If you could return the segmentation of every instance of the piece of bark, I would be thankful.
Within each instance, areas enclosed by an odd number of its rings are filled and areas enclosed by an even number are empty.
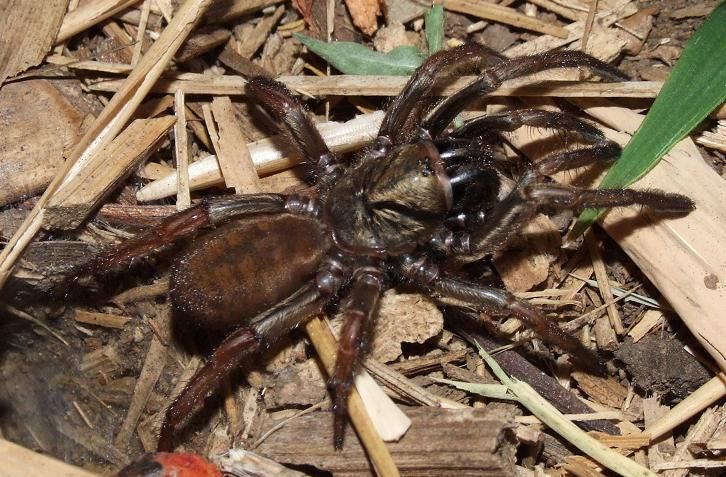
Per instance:
[[[2,469],[0,469],[0,475],[7,476],[34,475],[42,475],[62,477],[93,477],[99,475],[97,474],[60,461],[45,455],[37,453],[6,440],[0,438],[0,462],[2,462]]]
[[[22,82],[7,84],[0,91],[0,129],[4,137],[0,144],[0,175],[5,178],[0,194],[0,206],[40,192],[52,180],[58,165],[64,160],[64,151],[72,145],[81,134],[83,120],[88,112],[73,106],[48,80],[30,80]]]
[[[228,97],[218,97],[213,99],[212,109],[218,132],[218,138],[216,142],[212,140],[216,150],[219,164],[227,187],[234,188],[237,194],[250,193],[257,193],[260,189],[260,182],[247,145],[248,141],[235,117],[235,111],[232,103]],[[210,136],[214,135],[210,130]]]
[[[179,50],[175,58],[177,62],[182,63],[199,56],[213,49],[226,43],[231,36],[231,32],[226,29],[219,28],[215,29],[210,29],[197,32],[186,41]]]
[[[241,75],[245,78],[250,78],[256,76],[261,76],[270,77],[271,74],[250,60],[240,55],[233,46],[235,40],[231,37],[218,57],[218,60],[225,65]]]
[[[251,59],[260,47],[265,43],[273,28],[279,22],[286,9],[282,6],[278,6],[272,15],[263,17],[256,25],[250,26],[249,31],[242,32],[239,36],[240,40],[237,48],[237,52],[242,58]],[[242,30],[246,26],[250,24],[244,24]],[[239,31],[235,28],[235,32]]]
[[[65,183],[49,202],[46,217],[48,227],[65,229],[77,227],[93,209],[113,188],[119,179],[132,172],[133,168],[151,154],[174,122],[174,116],[165,116],[159,118],[143,120],[136,120],[107,147],[99,151],[85,168],[69,182]]]
[[[550,264],[557,258],[561,244],[561,237],[557,228],[551,220],[542,214],[538,214],[530,222],[525,225],[515,239],[508,243],[506,249],[495,255],[493,262],[508,290],[512,292],[519,292],[531,290],[535,286],[545,281],[549,274]]]
[[[585,373],[581,372],[575,372],[571,375],[577,382],[581,390],[583,391],[595,401],[612,408],[620,409],[623,405],[627,397],[628,391],[625,387],[615,381],[611,378],[603,378]]]
[[[92,312],[76,309],[74,315],[74,320],[80,323],[90,324],[96,326],[119,329],[123,329],[126,323],[132,318],[106,313]]]
[[[69,0],[48,0],[40,4],[35,0],[5,0],[0,6],[0,85],[8,78],[39,64],[50,51],[69,4]]]
[[[204,15],[204,19],[207,23],[214,24],[221,24],[228,23],[238,18],[255,12],[263,9],[269,6],[284,2],[281,0],[217,0],[212,4]]]
[[[402,475],[429,476],[458,476],[462,475],[497,476],[512,476],[515,445],[510,430],[512,417],[487,410],[450,410],[435,408],[415,408],[406,411],[412,420],[412,426],[408,433],[398,442],[387,444]],[[281,463],[299,465],[311,465],[341,476],[371,475],[372,470],[354,432],[348,426],[343,449],[336,451],[332,444],[332,414],[328,412],[315,412],[288,422],[286,426],[271,435],[256,448],[257,452]],[[270,423],[265,426],[270,429],[275,423]]]

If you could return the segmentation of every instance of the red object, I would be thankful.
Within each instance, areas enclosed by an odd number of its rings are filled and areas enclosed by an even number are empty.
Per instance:
[[[204,458],[196,454],[186,453],[172,453],[158,452],[160,453],[147,454],[133,463],[121,470],[116,477],[222,477],[221,471],[213,464]]]

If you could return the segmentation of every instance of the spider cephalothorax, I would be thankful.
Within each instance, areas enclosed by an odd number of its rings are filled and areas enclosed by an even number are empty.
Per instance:
[[[565,50],[506,60],[481,45],[466,45],[432,55],[414,74],[388,110],[375,143],[352,164],[341,161],[328,148],[301,105],[280,83],[262,77],[250,80],[246,92],[279,121],[312,169],[314,191],[311,195],[253,194],[210,199],[166,219],[160,226],[93,260],[85,269],[96,274],[205,228],[216,229],[196,239],[189,251],[171,267],[171,302],[178,313],[198,324],[226,330],[230,333],[168,409],[158,445],[163,451],[173,447],[173,435],[226,374],[243,361],[339,299],[344,322],[340,336],[338,357],[331,381],[334,397],[336,446],[342,445],[347,399],[357,359],[382,292],[400,280],[436,298],[479,310],[516,316],[535,330],[543,339],[564,349],[587,365],[596,366],[596,359],[574,338],[566,334],[539,311],[501,289],[462,279],[439,264],[453,258],[489,255],[501,249],[539,209],[557,210],[642,204],[658,211],[686,213],[694,206],[687,197],[655,191],[611,190],[592,191],[550,182],[544,175],[600,161],[612,161],[621,149],[590,124],[570,115],[537,110],[520,110],[479,117],[451,130],[450,122],[473,99],[487,95],[506,80],[553,68],[586,67],[605,79],[621,79],[618,70],[583,53]],[[550,154],[532,163],[519,164],[522,171],[505,197],[497,198],[502,158],[497,157],[489,138],[524,125],[552,128],[579,135],[588,146]],[[460,65],[490,64],[470,86],[432,107],[428,99],[436,81]]]

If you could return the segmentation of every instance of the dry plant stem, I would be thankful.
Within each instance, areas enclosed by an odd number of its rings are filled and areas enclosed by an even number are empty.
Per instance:
[[[32,451],[3,439],[0,439],[0,462],[2,462],[2,467],[0,470],[0,475],[7,476],[36,475],[44,475],[62,477],[95,477],[99,475]]]
[[[587,52],[587,42],[589,37],[592,30],[593,24],[597,10],[598,0],[590,0],[590,5],[581,42],[581,49],[583,52]]]
[[[136,43],[134,46],[133,55],[131,65],[135,68],[142,55],[143,40],[146,32],[150,11],[151,0],[144,0],[141,10],[141,17],[138,26],[138,30],[136,39]]]
[[[683,423],[726,395],[726,374],[720,373],[691,394],[668,412],[654,424],[645,429],[644,433],[649,434],[651,442],[655,441],[679,425]]]
[[[174,128],[175,152],[177,171],[177,195],[176,206],[179,211],[185,210],[191,206],[191,198],[189,184],[189,175],[188,171],[189,163],[189,148],[188,133],[186,127],[187,124],[185,110],[185,96],[182,90],[177,90],[174,96],[174,103],[176,118],[176,122]]]
[[[139,2],[140,0],[96,0],[91,2],[87,2],[70,12],[66,15],[56,38],[56,43],[60,43],[123,10]]]
[[[489,96],[543,96],[566,97],[620,97],[651,98],[656,97],[662,86],[661,81],[634,81],[618,83],[610,83],[559,81],[544,82],[531,79],[506,81],[503,86],[492,92]],[[282,76],[276,79],[288,86],[291,90],[314,96],[326,95],[349,96],[394,96],[400,93],[407,81],[407,77],[397,76],[371,76],[336,75],[332,76]],[[246,80],[238,76],[227,75],[215,77],[194,73],[179,73],[162,78],[153,88],[153,92],[163,94],[172,94],[178,89],[183,89],[188,94],[243,95]],[[449,96],[475,80],[476,76],[463,76],[434,89],[431,94],[442,96]],[[116,92],[120,87],[122,79],[96,82],[88,87],[93,91],[102,92]],[[72,67],[78,67],[79,63],[74,63]],[[81,67],[89,63],[80,63]]]
[[[446,9],[457,12],[476,16],[480,18],[510,25],[528,30],[534,31],[562,38],[567,38],[569,33],[566,29],[532,18],[520,13],[515,9],[488,2],[483,3],[473,0],[444,0],[442,3]]]
[[[125,81],[124,85],[108,104],[80,141],[73,149],[65,163],[28,216],[0,254],[0,288],[4,285],[8,278],[16,261],[41,227],[46,205],[61,185],[69,179],[77,167],[84,167],[87,158],[110,143],[123,128],[131,117],[133,113],[159,77],[212,0],[187,0],[180,8],[172,21]]]
[[[599,288],[600,294],[603,300],[607,304],[606,308],[611,328],[619,335],[623,335],[624,331],[623,324],[619,313],[615,305],[612,301],[614,297],[611,290],[607,273],[600,251],[592,230],[586,232],[585,241],[591,256],[594,271]]]
[[[366,412],[361,399],[354,386],[349,397],[348,409],[351,421],[377,472],[381,477],[396,476],[400,475],[398,470],[386,446],[375,430]],[[327,326],[321,318],[315,317],[305,325],[306,331],[324,364],[329,375],[333,372],[337,347],[335,340]]]

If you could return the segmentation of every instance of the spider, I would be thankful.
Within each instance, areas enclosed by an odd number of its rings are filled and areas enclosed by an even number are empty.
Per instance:
[[[174,435],[230,371],[337,301],[343,318],[336,364],[330,382],[334,398],[334,445],[341,448],[346,418],[346,405],[358,357],[365,347],[367,332],[383,291],[403,283],[439,299],[485,312],[515,315],[544,339],[593,368],[599,360],[575,338],[565,333],[538,310],[502,289],[466,280],[445,266],[458,257],[489,255],[501,249],[538,211],[641,205],[658,212],[683,214],[694,208],[690,198],[671,193],[625,189],[589,190],[553,183],[545,177],[551,173],[617,158],[621,149],[590,124],[567,114],[529,109],[478,117],[452,129],[449,125],[468,103],[493,91],[506,80],[556,68],[585,67],[606,80],[623,80],[623,75],[614,67],[578,51],[561,50],[507,60],[482,45],[468,44],[432,55],[415,71],[399,96],[390,104],[374,143],[350,164],[332,154],[303,107],[281,83],[259,76],[248,81],[247,93],[278,121],[311,167],[313,187],[307,195],[253,194],[204,199],[201,203],[167,218],[158,226],[89,261],[85,273],[97,274],[145,255],[205,228],[214,229],[196,239],[189,251],[172,265],[170,298],[175,311],[204,326],[232,330],[169,407],[160,433],[159,450],[172,450]],[[508,167],[492,146],[491,136],[526,125],[576,133],[588,144],[583,148],[549,154],[535,162],[525,164],[510,193],[497,200],[501,172]],[[427,100],[438,79],[463,65],[488,65],[474,82],[436,105]]]

